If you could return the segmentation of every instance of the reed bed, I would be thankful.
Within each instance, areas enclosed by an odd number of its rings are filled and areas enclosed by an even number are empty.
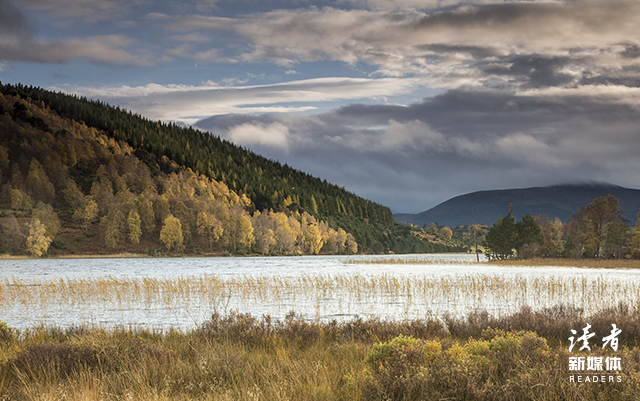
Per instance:
[[[440,259],[428,258],[412,258],[408,257],[359,259],[347,259],[343,263],[347,264],[370,265],[475,265],[508,266],[543,267],[567,267],[590,268],[625,269],[640,269],[640,260],[634,259],[601,259],[597,258],[587,259],[551,258],[516,259],[496,260],[486,260],[483,255],[481,262],[473,260]]]
[[[486,264],[504,266],[525,266],[530,267],[543,266],[566,267],[593,268],[620,269],[640,269],[640,260],[634,259],[601,259],[599,258],[585,259],[551,258],[534,258],[532,259],[517,259],[499,260],[485,261]]]
[[[561,304],[582,309],[587,314],[597,309],[612,307],[623,301],[634,305],[640,303],[640,281],[626,278],[575,275],[533,276],[475,274],[436,276],[403,276],[388,274],[370,276],[355,275],[262,276],[225,276],[209,275],[194,277],[162,278],[71,278],[48,281],[25,281],[6,279],[0,283],[0,311],[8,322],[21,327],[21,322],[43,322],[54,321],[60,324],[61,319],[73,318],[69,324],[81,324],[90,321],[120,324],[156,322],[165,327],[188,327],[197,324],[212,311],[226,312],[237,310],[282,317],[293,308],[308,319],[326,320],[351,318],[356,315],[398,319],[441,317],[447,314],[461,316],[477,310],[485,310],[495,317],[509,314],[523,307],[538,309]]]
[[[342,262],[345,264],[370,265],[475,265],[479,263],[471,260],[445,259],[437,258],[422,258],[400,257],[393,258],[381,258],[359,259],[347,259]]]

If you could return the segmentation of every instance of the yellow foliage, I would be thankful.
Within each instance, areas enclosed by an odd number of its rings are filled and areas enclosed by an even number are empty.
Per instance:
[[[28,226],[29,230],[29,234],[27,238],[27,250],[32,256],[39,257],[48,250],[49,247],[52,240],[45,235],[46,229],[43,225],[38,218],[33,218],[31,222]]]

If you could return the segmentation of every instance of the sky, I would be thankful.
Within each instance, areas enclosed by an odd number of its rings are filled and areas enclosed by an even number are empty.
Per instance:
[[[525,1],[473,0],[0,0],[0,81],[7,83],[21,83],[86,96],[124,107],[149,118],[195,126],[390,207],[394,212],[418,213],[452,197],[473,191],[585,182],[604,182],[640,189],[640,2],[612,0]]]

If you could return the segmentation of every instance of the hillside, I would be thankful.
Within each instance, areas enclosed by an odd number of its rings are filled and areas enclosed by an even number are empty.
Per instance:
[[[474,192],[452,198],[426,211],[416,214],[400,214],[393,216],[399,221],[416,224],[420,226],[434,222],[447,226],[470,225],[475,217],[475,222],[479,224],[492,225],[501,216],[506,215],[509,205],[513,204],[513,213],[517,220],[527,213],[534,215],[545,214],[551,217],[558,217],[563,221],[596,198],[611,194],[619,199],[625,217],[633,226],[636,221],[636,216],[640,203],[640,190],[632,189],[606,184],[582,184],[580,185],[561,185],[520,189],[496,190]]]
[[[258,210],[290,208],[299,208],[324,217],[350,216],[391,227],[393,223],[393,216],[389,208],[362,198],[342,188],[278,162],[267,159],[244,148],[205,132],[147,119],[101,102],[21,85],[0,85],[1,94],[33,99],[64,117],[83,122],[88,126],[101,130],[114,139],[126,142],[132,147],[160,157],[165,156],[179,165],[190,168],[213,179],[225,183],[231,190],[247,195]]]
[[[35,217],[41,222],[51,243],[50,254],[85,254],[130,252],[156,254],[160,252],[294,254],[377,252],[425,252],[457,250],[439,242],[430,242],[419,235],[419,230],[388,221],[388,208],[363,199],[340,188],[201,132],[147,120],[110,106],[28,87],[4,85],[0,97],[0,197],[0,252],[23,253],[27,251]],[[237,191],[240,182],[255,192]],[[299,185],[309,190],[301,196],[294,189]],[[74,119],[54,108],[77,114]],[[214,173],[213,166],[227,165],[230,170],[221,168]],[[120,127],[111,131],[101,127]],[[86,121],[99,121],[93,126]],[[24,97],[28,92],[36,97]]]

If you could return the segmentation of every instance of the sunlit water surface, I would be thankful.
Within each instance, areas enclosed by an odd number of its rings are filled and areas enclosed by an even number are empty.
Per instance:
[[[441,316],[445,314],[462,315],[478,309],[497,315],[513,312],[526,305],[538,309],[559,304],[571,305],[582,308],[588,313],[620,302],[637,303],[640,299],[640,269],[596,269],[553,267],[503,267],[483,264],[474,265],[475,255],[447,254],[397,256],[392,258],[444,261],[431,264],[373,264],[344,262],[391,258],[371,255],[345,256],[178,258],[0,260],[0,318],[13,327],[22,329],[42,325],[65,327],[90,324],[104,327],[138,326],[156,329],[197,327],[215,311],[225,314],[233,310],[258,316],[265,314],[281,319],[292,310],[308,319],[337,320],[351,319],[356,316],[398,320]]]

